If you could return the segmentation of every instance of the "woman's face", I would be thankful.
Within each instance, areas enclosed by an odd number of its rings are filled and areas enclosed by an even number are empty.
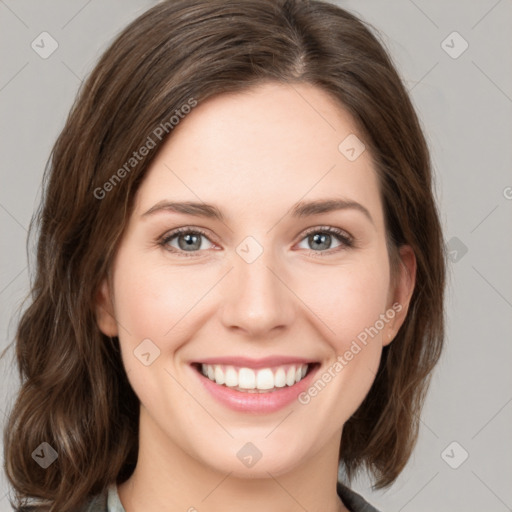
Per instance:
[[[244,476],[266,476],[285,472],[323,453],[337,464],[337,451],[343,425],[360,405],[375,379],[383,345],[389,343],[404,319],[414,284],[415,261],[408,247],[401,254],[404,264],[396,281],[392,282],[385,237],[383,206],[371,158],[350,116],[320,89],[304,84],[290,86],[270,83],[242,93],[217,96],[201,103],[181,121],[156,157],[138,191],[134,208],[112,268],[112,295],[104,282],[99,293],[98,322],[104,334],[119,336],[123,362],[131,384],[141,403],[141,445],[153,445],[163,456],[177,451],[221,472]],[[323,201],[340,201],[337,208],[322,208]],[[169,203],[195,203],[187,209]],[[303,364],[309,363],[307,375],[301,379]]]

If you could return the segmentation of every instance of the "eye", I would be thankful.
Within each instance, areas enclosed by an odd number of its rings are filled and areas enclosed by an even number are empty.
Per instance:
[[[350,248],[354,246],[353,238],[344,231],[340,229],[328,226],[322,226],[313,228],[307,231],[304,240],[311,245],[313,251],[317,253],[336,253],[343,249]],[[334,237],[340,244],[332,250],[323,250],[326,249],[331,249],[332,241]]]
[[[212,247],[204,247],[202,243],[202,238],[209,240],[205,232],[197,228],[193,229],[187,227],[183,228],[179,228],[165,235],[159,242],[160,245],[171,252],[178,254],[180,256],[194,256],[194,254],[185,254],[188,253],[194,253],[199,251],[202,249],[207,249]],[[170,243],[176,241],[178,246],[178,247]]]
[[[182,227],[184,228],[178,228],[166,234],[160,239],[158,243],[167,250],[180,256],[188,257],[194,255],[202,250],[212,248],[214,245],[209,239],[206,233],[198,228]],[[321,253],[336,253],[341,250],[354,247],[354,240],[349,234],[340,229],[329,226],[321,226],[308,230],[302,240],[306,240],[313,248],[309,249],[318,255],[324,255]],[[332,250],[331,249],[333,237],[340,244]],[[204,247],[202,240],[203,238],[209,241],[211,247]]]

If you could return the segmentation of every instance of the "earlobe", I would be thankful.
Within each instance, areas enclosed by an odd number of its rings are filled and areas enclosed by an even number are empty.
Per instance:
[[[393,320],[387,325],[387,332],[383,337],[383,345],[387,345],[391,343],[406,318],[412,296],[414,291],[416,279],[416,258],[413,250],[409,245],[405,245],[399,248],[399,255],[400,259],[399,266],[395,280],[394,291],[391,296],[391,304],[388,306],[395,311]]]
[[[95,307],[96,318],[99,329],[107,336],[112,337],[118,335],[117,323],[115,317],[113,303],[109,286],[108,279],[105,277],[98,288],[96,296]]]

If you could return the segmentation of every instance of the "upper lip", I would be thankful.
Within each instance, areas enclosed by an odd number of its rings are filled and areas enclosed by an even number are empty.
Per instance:
[[[239,367],[258,368],[262,368],[285,365],[288,364],[311,364],[317,362],[312,360],[294,356],[272,356],[256,359],[238,356],[227,356],[225,357],[217,357],[207,358],[192,362],[192,364],[225,365],[229,365]]]

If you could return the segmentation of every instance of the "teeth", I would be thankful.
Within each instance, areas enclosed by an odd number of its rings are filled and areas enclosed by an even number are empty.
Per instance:
[[[228,367],[225,373],[225,385],[229,387],[234,387],[238,385],[238,376],[236,370],[232,367]]]
[[[225,376],[220,366],[216,366],[214,369],[214,373],[215,381],[216,383],[221,385],[225,383]]]
[[[291,386],[303,379],[307,372],[308,368],[307,364],[285,365],[273,368],[264,368],[256,370],[244,367],[238,368],[231,366],[201,364],[201,371],[203,375],[220,385],[222,385],[242,391],[253,392],[267,392],[276,388],[281,388],[287,386]]]
[[[289,368],[287,373],[286,376],[286,383],[288,386],[292,386],[295,382],[295,375],[296,377],[295,366],[294,368],[293,366]]]
[[[252,369],[246,368],[241,368],[238,373],[237,378],[232,387],[240,386],[241,388],[248,389],[256,389],[256,377],[255,373]],[[235,370],[231,366],[230,369]]]
[[[282,387],[286,386],[286,374],[285,370],[281,367],[279,368],[278,368],[274,375],[274,381],[275,387]]]
[[[274,377],[273,373],[271,369],[262,369],[257,372],[256,377],[257,382],[256,383],[256,388],[262,390],[274,389]]]

